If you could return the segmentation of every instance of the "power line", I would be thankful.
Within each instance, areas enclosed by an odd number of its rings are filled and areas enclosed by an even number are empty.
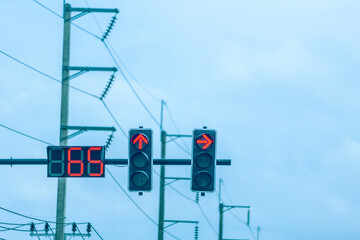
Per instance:
[[[190,155],[191,155],[191,153],[177,142],[176,140],[172,141],[183,151],[187,154]]]
[[[80,89],[72,86],[68,84],[62,83],[63,82],[59,80],[35,68],[29,65],[10,55],[1,50],[0,49],[0,53],[1,53],[19,63],[34,71],[35,71],[46,77],[55,81],[59,83],[67,85],[71,88],[78,91],[93,97],[100,100],[98,96],[95,95]],[[110,110],[107,106],[104,101],[101,100],[107,110],[123,134],[126,136],[126,133],[115,118],[111,111]],[[30,136],[25,134],[23,134],[20,132],[18,132],[18,133],[23,135],[34,139],[35,140],[51,145],[54,145],[52,144]],[[0,124],[2,127],[6,128],[15,132],[17,132],[17,131]]]
[[[76,87],[72,86],[69,84],[64,83],[60,80],[55,78],[55,77],[50,76],[50,75],[43,72],[39,70],[34,67],[31,66],[16,58],[1,50],[0,49],[0,53],[1,53],[9,58],[10,58],[15,61],[32,70],[52,80],[62,84],[67,85],[71,88],[75,90],[85,94],[96,98],[99,99],[99,97],[86,91],[80,89]]]
[[[180,131],[173,117],[167,104],[166,102],[165,105],[166,109],[171,121],[175,128],[177,132],[177,134],[180,134]],[[184,139],[182,138],[181,138],[184,145],[184,146],[189,153],[190,155],[190,151],[186,144]]]
[[[32,0],[39,5],[52,13],[61,18],[63,18],[61,15],[52,10],[36,0]]]
[[[197,203],[197,205],[206,221],[207,221],[208,225],[209,225],[216,236],[218,236],[218,232],[214,229],[216,228],[214,227],[205,213],[203,209],[199,203]]]
[[[203,216],[214,233],[218,236],[218,234],[211,222],[199,203],[196,203],[196,201],[190,198],[172,186],[170,185],[166,185],[168,186],[178,194],[184,198],[196,204],[200,211]],[[155,169],[154,171],[157,176],[161,176],[160,175]]]
[[[232,216],[241,223],[243,224],[249,229],[250,233],[254,239],[255,240],[256,240],[256,238],[251,226],[252,225],[249,225],[236,214],[232,211],[229,211]],[[228,197],[233,204],[232,196],[231,198],[231,196],[227,189],[226,185],[225,185],[224,181],[223,182],[222,180],[223,188],[225,191],[225,192],[228,196]],[[234,209],[235,211],[238,209]],[[224,200],[222,199],[221,199],[222,201]]]
[[[107,171],[118,186],[127,197],[136,207],[140,212],[154,224],[157,226],[159,226],[158,225],[155,220],[150,217],[139,205],[135,202],[127,192],[116,179],[107,167],[106,166],[106,171]],[[180,238],[177,237],[169,232],[164,230],[164,231],[172,237],[179,240]]]
[[[151,92],[145,87],[141,84],[141,83],[127,67],[113,47],[109,40],[107,40],[109,46],[112,50],[114,53],[114,54],[118,60],[124,68],[128,73],[130,76],[138,85],[140,87],[150,96],[155,100],[159,102],[161,102],[161,99]]]
[[[128,137],[126,133],[122,127],[120,125],[115,117],[112,112],[107,105],[104,100],[99,100],[101,101],[108,112],[113,120],[116,124],[126,139]]]
[[[41,219],[32,217],[22,214],[19,213],[2,207],[0,207],[0,210],[2,210],[16,215],[29,219],[38,221],[43,222],[44,222],[57,223],[52,221],[48,221]]]
[[[105,41],[102,41],[112,59],[117,66],[121,74],[127,83],[134,94],[146,111],[157,125],[160,126],[160,124],[159,122],[154,116],[143,101],[137,92],[128,79],[125,74],[122,70],[113,54]],[[32,0],[36,3],[45,8],[45,9],[62,18],[61,16],[52,10],[40,3],[34,0]],[[101,38],[94,34],[80,27],[75,24],[72,24],[84,31],[85,31],[91,35],[101,40]],[[100,98],[96,96],[94,96],[96,95],[90,94],[97,98]],[[69,87],[71,87],[70,84]]]
[[[101,38],[95,34],[74,23],[72,21],[71,23],[72,25],[84,32],[100,40],[101,40]],[[48,11],[52,13],[60,18],[62,18],[63,20],[63,16],[61,16],[61,15],[57,13],[53,10],[47,7],[43,4],[35,0],[32,0],[40,6],[47,10]]]
[[[128,73],[133,80],[150,96],[154,99],[159,102],[161,102],[161,99],[151,92],[141,84],[130,70],[129,70],[116,51],[109,40],[106,41],[117,59],[124,68]],[[99,22],[94,13],[91,13],[92,16],[100,32],[103,32],[103,30],[100,25]],[[84,0],[89,9],[90,7],[88,0]]]
[[[0,230],[0,232],[9,231],[19,231],[24,232],[28,232],[31,230],[27,230],[19,229],[20,228],[31,224],[22,224],[22,225],[10,228],[2,226],[0,226],[1,229],[4,229],[2,230]]]
[[[103,238],[101,236],[91,224],[91,227],[100,239],[103,240]]]
[[[160,126],[160,124],[159,122],[154,116],[144,102],[131,83],[121,68],[105,41],[103,41],[103,43],[109,54],[113,60],[119,71],[134,94],[143,107],[155,123],[159,126]]]
[[[80,234],[81,238],[84,240],[86,239],[83,237],[83,235],[80,230],[77,224],[76,225],[75,224],[76,228]]]
[[[32,139],[45,144],[50,145],[55,145],[51,143],[50,143],[46,141],[44,141],[40,139],[36,138],[24,133],[11,128],[6,126],[2,124],[0,124],[0,126],[14,132],[24,136]]]

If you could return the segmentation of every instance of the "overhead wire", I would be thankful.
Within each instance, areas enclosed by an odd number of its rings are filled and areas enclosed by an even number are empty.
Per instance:
[[[166,185],[168,186],[174,191],[181,196],[186,199],[196,204],[207,223],[212,230],[215,235],[218,236],[218,234],[210,220],[203,209],[199,203],[192,199],[187,196],[175,188],[171,185]],[[160,177],[160,174],[155,170],[154,169],[155,174]]]
[[[107,105],[104,100],[100,100],[103,104],[106,109],[115,123],[118,127],[126,139],[128,137],[126,133],[117,120],[112,112]]]
[[[103,240],[103,238],[101,236],[94,227],[93,227],[90,223],[91,227],[100,239]]]
[[[113,179],[116,184],[127,197],[141,213],[149,220],[155,225],[158,226],[157,222],[153,219],[137,204],[127,192],[121,185],[113,175],[110,170],[106,167],[106,171],[110,174],[111,178]],[[163,231],[165,232],[169,235],[175,239],[181,239],[177,237],[169,232],[165,230]]]
[[[2,124],[0,124],[0,127],[2,127],[11,131],[17,133],[21,135],[32,139],[42,143],[50,145],[55,145],[51,143],[40,139],[29,135],[14,129],[6,126]]]
[[[127,135],[114,116],[114,115],[109,108],[105,102],[97,96],[92,94],[90,95],[92,95],[101,101],[110,115],[111,117],[119,128],[122,133],[126,138],[127,136]],[[100,40],[102,39],[98,36],[72,22],[70,23],[75,26],[85,32]],[[49,11],[59,17],[63,19],[63,17],[59,14],[47,7],[39,2],[35,0],[33,0],[33,1],[41,6],[45,9]],[[93,14],[91,14],[94,18],[101,32],[101,28],[99,23],[96,18]],[[156,120],[149,110],[146,108],[148,113],[151,115],[154,120]],[[141,102],[144,107],[144,104],[141,99],[140,103]],[[90,7],[87,1],[86,2],[87,4],[89,8],[91,8]],[[140,98],[139,96],[136,97]],[[113,60],[115,60],[114,57]]]
[[[31,217],[17,212],[4,208],[0,206],[0,210],[2,210],[18,216],[33,220],[39,221],[42,222],[48,222],[55,223],[57,222],[51,221],[49,221],[42,219]]]
[[[121,74],[138,100],[149,115],[156,124],[160,126],[159,122],[150,111],[125,74],[117,61],[118,60],[136,83],[146,92],[157,101],[161,101],[161,100],[144,87],[135,77],[128,69],[119,56],[108,40],[106,41],[108,42],[102,41],[106,49],[111,57],[118,68]],[[106,169],[112,177],[113,179],[122,190],[134,204],[137,208],[155,224],[158,225],[152,218],[145,213],[127,193],[117,181],[113,176],[110,171],[106,167]],[[113,114],[109,108],[104,101],[102,101],[106,109],[116,124],[120,129],[124,136],[127,137],[127,135],[121,127]],[[217,234],[215,229],[212,225],[205,213],[199,204],[198,205],[200,210],[203,215],[208,222],[214,232]],[[175,144],[179,146],[185,153],[190,154],[190,152],[175,141]],[[101,40],[98,36],[86,30],[81,28],[81,30],[84,30],[91,35]],[[178,129],[173,118],[168,109],[168,113],[178,131]],[[100,25],[95,16],[93,16],[100,30],[101,30]],[[44,6],[43,7],[56,15],[60,16],[50,9]],[[177,237],[166,231],[170,236],[179,239]],[[174,188],[172,188],[180,194],[182,193]],[[87,0],[85,0],[88,6],[89,6]],[[187,197],[184,194],[183,197]],[[37,2],[41,6],[36,0],[33,1]]]
[[[117,67],[120,73],[121,74],[133,93],[145,110],[155,123],[159,126],[160,126],[160,123],[159,122],[151,112],[142,99],[134,87],[131,83],[122,69],[119,64],[116,58],[115,57],[115,53],[112,52],[107,43],[109,43],[109,41],[105,39],[103,40],[101,40],[105,47],[108,53]],[[92,14],[93,17],[100,31],[102,31],[102,29],[96,17]],[[85,0],[86,3],[89,8],[90,8],[90,6],[87,0]]]
[[[235,211],[229,211],[232,216],[238,221],[243,224],[248,228],[250,233],[252,236],[254,240],[256,240],[256,238],[251,226],[252,225],[248,225],[247,222],[246,222],[239,217],[237,213],[236,215],[234,212]],[[221,181],[221,183],[225,192],[227,195],[230,201],[233,203],[232,197],[231,196],[227,189],[226,185],[225,185],[224,181]],[[235,210],[238,214],[237,210],[238,209],[232,209]],[[223,201],[222,197],[221,200]]]
[[[117,59],[128,73],[133,80],[137,83],[140,88],[141,88],[150,96],[155,100],[159,102],[161,102],[161,98],[158,97],[144,86],[134,75],[128,68],[123,61],[119,56],[118,53],[117,53],[109,40],[107,40],[107,42],[112,51],[116,57]]]
[[[64,18],[62,16],[54,11],[43,4],[36,0],[32,0],[39,5],[52,13],[61,18]]]
[[[25,218],[33,220],[40,222],[41,223],[33,223],[36,225],[46,223],[46,222],[55,224],[57,222],[53,221],[50,221],[34,217],[29,216],[24,214],[19,213],[0,206],[0,210],[2,210],[15,215]],[[86,222],[85,222],[76,223],[79,225],[83,225],[88,223]],[[71,224],[72,223],[64,223],[65,226],[67,226]]]
[[[105,41],[103,41],[103,43],[110,56],[113,60],[116,66],[117,66],[120,73],[123,77],[126,82],[135,96],[148,114],[157,125],[160,126],[160,124],[159,122],[151,112],[142,99],[136,90],[127,77],[118,63],[110,49]]]
[[[161,99],[151,92],[140,83],[134,75],[127,67],[120,57],[119,55],[114,48],[109,40],[107,38],[107,43],[109,46],[109,47],[114,54],[117,59],[127,72],[134,81],[150,96],[155,100],[159,102],[161,102]],[[100,32],[103,32],[103,29],[102,29],[98,20],[95,15],[94,13],[91,14]],[[90,7],[88,0],[84,0],[89,9]]]
[[[173,142],[183,151],[187,154],[190,155],[191,155],[191,153],[177,142],[174,140]]]
[[[71,88],[77,91],[90,96],[97,98],[99,98],[99,97],[93,94],[78,88],[73,86],[69,84],[64,83],[60,80],[45,73],[39,70],[34,67],[31,66],[20,60],[1,50],[0,49],[0,53],[15,61],[32,70],[48,78],[61,84],[67,85]]]
[[[80,230],[77,224],[76,227],[76,228],[80,234],[81,238],[84,240],[86,239],[84,238],[83,235]]]
[[[165,103],[165,107],[172,123],[175,128],[175,129],[180,136],[180,131],[174,119],[173,115],[172,115],[167,103]],[[185,148],[190,155],[190,151],[186,143],[185,144],[185,140],[182,138],[181,138]]]
[[[1,229],[4,229],[2,230],[0,230],[0,232],[9,231],[16,231],[29,232],[29,230],[18,229],[25,226],[29,225],[31,224],[23,224],[15,227],[10,228],[2,226],[0,226]]]
[[[72,25],[84,32],[100,40],[101,40],[101,38],[95,34],[76,24],[72,22],[71,23]],[[40,6],[57,16],[62,19],[63,19],[63,16],[62,16],[53,10],[36,0],[32,0]]]

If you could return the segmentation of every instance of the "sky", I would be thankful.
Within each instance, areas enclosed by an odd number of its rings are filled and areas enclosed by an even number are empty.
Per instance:
[[[205,219],[198,206],[169,187],[166,188],[165,219],[199,221],[199,239],[217,239],[219,216],[218,208],[219,178],[223,180],[221,200],[228,205],[251,205],[251,225],[253,233],[260,227],[260,239],[268,240],[327,239],[360,239],[360,194],[358,190],[360,178],[360,131],[357,126],[360,119],[359,71],[360,55],[360,34],[358,29],[360,2],[355,0],[275,0],[256,0],[140,1],[88,0],[89,6],[100,8],[118,8],[117,21],[108,39],[123,64],[120,65],[127,78],[155,118],[160,119],[161,99],[165,100],[167,107],[164,112],[164,130],[170,134],[191,134],[194,129],[206,126],[217,131],[217,157],[233,159],[230,167],[218,166],[216,170],[217,183],[215,192],[200,198],[199,202],[209,221]],[[0,53],[0,124],[56,145],[59,141],[60,107],[61,85],[7,57],[4,52],[57,79],[61,79],[63,20],[31,0],[2,0],[0,4],[1,28]],[[102,179],[67,179],[66,213],[68,222],[90,222],[104,239],[157,239],[157,226],[141,213],[108,174]],[[47,177],[46,166],[0,166],[0,207],[28,216],[55,221],[57,179]],[[114,84],[105,101],[124,131],[141,126],[153,129],[154,158],[160,158],[160,129],[139,102],[123,76],[118,71]],[[85,126],[113,126],[117,128],[113,142],[106,154],[106,158],[127,158],[128,142],[100,101],[90,96],[70,90],[69,124]],[[72,26],[70,64],[74,66],[92,66],[115,67],[114,63],[101,41]],[[0,158],[46,158],[47,145],[0,127]],[[248,227],[238,220],[246,221],[246,211],[234,209],[224,213],[224,239],[255,239]],[[71,80],[71,85],[99,96],[105,87],[110,73],[90,72]],[[139,195],[125,191],[157,223],[158,215],[159,179],[154,171],[152,192]],[[73,22],[101,37],[113,14],[98,13],[94,15],[88,14]],[[104,145],[110,132],[87,132],[69,140],[69,146]],[[180,239],[193,239],[194,225],[178,224],[166,229]],[[127,188],[127,167],[108,166],[111,172],[122,187]],[[187,158],[191,156],[172,142],[166,145],[166,158]],[[190,166],[168,166],[165,175],[173,177],[190,177]],[[0,210],[0,222],[28,224],[31,220]],[[180,181],[170,185],[191,200],[195,200],[195,193],[190,191],[190,181]],[[9,240],[28,239],[28,232],[0,230],[0,238]],[[62,16],[63,1],[38,1]],[[182,138],[177,142],[186,149],[191,150],[191,138]],[[69,0],[72,7],[87,7],[86,0]],[[79,229],[85,233],[85,226],[81,225]],[[166,233],[165,239],[175,239]],[[154,166],[154,170],[159,173],[159,166]],[[38,224],[37,229],[43,229],[43,224]]]

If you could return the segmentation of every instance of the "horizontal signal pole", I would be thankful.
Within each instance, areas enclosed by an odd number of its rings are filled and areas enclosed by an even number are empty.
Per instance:
[[[15,159],[9,158],[11,159],[0,159],[0,165],[47,165],[49,160],[45,159]],[[153,159],[153,165],[191,165],[191,159]],[[103,164],[110,165],[128,165],[128,159],[105,159]],[[217,159],[216,164],[216,165],[223,166],[230,166],[231,164],[231,159]]]

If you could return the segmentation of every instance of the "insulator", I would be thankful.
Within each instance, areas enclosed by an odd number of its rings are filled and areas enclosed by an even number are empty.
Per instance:
[[[200,202],[199,201],[199,192],[196,192],[196,203]]]
[[[105,148],[106,152],[107,150],[111,144],[111,142],[112,142],[114,137],[112,132],[109,136],[105,145]]]
[[[113,18],[112,16],[111,22],[110,22],[108,27],[103,36],[101,40],[104,41],[108,36],[111,31],[111,30],[113,27],[117,19],[116,14]]]
[[[45,229],[44,229],[46,234],[48,234],[49,230],[49,224],[47,221],[45,224]]]
[[[75,233],[77,228],[77,227],[76,223],[73,223],[72,226],[72,232]]]
[[[89,222],[87,225],[87,233],[89,234],[91,231],[91,224]]]
[[[194,232],[194,239],[197,240],[198,240],[199,232],[199,228],[196,224]]]
[[[110,77],[110,78],[100,98],[101,101],[105,96],[106,96],[112,85],[115,78],[115,73],[113,73]]]
[[[35,224],[32,222],[31,222],[30,227],[30,231],[32,234],[35,230]]]

